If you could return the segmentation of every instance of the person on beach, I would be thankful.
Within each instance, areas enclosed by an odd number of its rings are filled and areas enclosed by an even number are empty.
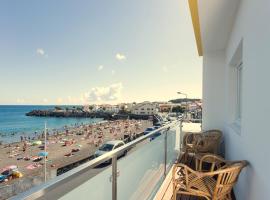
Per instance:
[[[26,141],[24,141],[23,146],[23,152],[25,153],[27,149],[27,145]]]

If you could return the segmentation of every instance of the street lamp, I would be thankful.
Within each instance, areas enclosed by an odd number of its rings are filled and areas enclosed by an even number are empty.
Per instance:
[[[187,101],[187,94],[182,92],[177,92],[177,94],[184,95],[186,100],[185,103],[186,106],[185,111],[185,119],[187,119],[187,108],[188,110]]]

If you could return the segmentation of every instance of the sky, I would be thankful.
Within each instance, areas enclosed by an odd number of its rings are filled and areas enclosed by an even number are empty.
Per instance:
[[[187,93],[189,97],[200,98],[202,93],[202,60],[198,55],[187,1],[183,0],[78,0],[48,0],[44,1],[32,0],[25,1],[17,0],[5,0],[0,2],[0,104],[18,105],[37,104],[35,105],[111,103],[151,101],[167,101],[171,99],[183,97],[177,95],[177,91]]]

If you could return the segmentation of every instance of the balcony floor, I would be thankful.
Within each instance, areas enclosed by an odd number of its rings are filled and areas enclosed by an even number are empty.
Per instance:
[[[173,194],[172,175],[172,169],[171,169],[159,190],[156,195],[154,199],[155,200],[173,200],[172,196]],[[188,162],[184,162],[184,160],[182,156],[181,156],[178,162],[181,163],[183,163],[189,166],[194,169],[195,167],[195,160],[193,156],[190,156],[187,161]],[[177,200],[205,200],[205,198],[195,197],[196,196],[179,195],[178,193]],[[233,198],[233,200],[236,200],[234,194],[232,194]]]

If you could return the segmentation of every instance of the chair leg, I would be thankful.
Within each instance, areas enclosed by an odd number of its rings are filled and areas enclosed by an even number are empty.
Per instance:
[[[227,198],[228,200],[232,200],[232,197],[230,192],[227,196]]]
[[[184,154],[184,162],[186,163],[188,161],[189,151],[187,149]]]
[[[176,192],[176,188],[174,186],[173,191],[173,200],[176,200],[176,194],[177,196]]]

